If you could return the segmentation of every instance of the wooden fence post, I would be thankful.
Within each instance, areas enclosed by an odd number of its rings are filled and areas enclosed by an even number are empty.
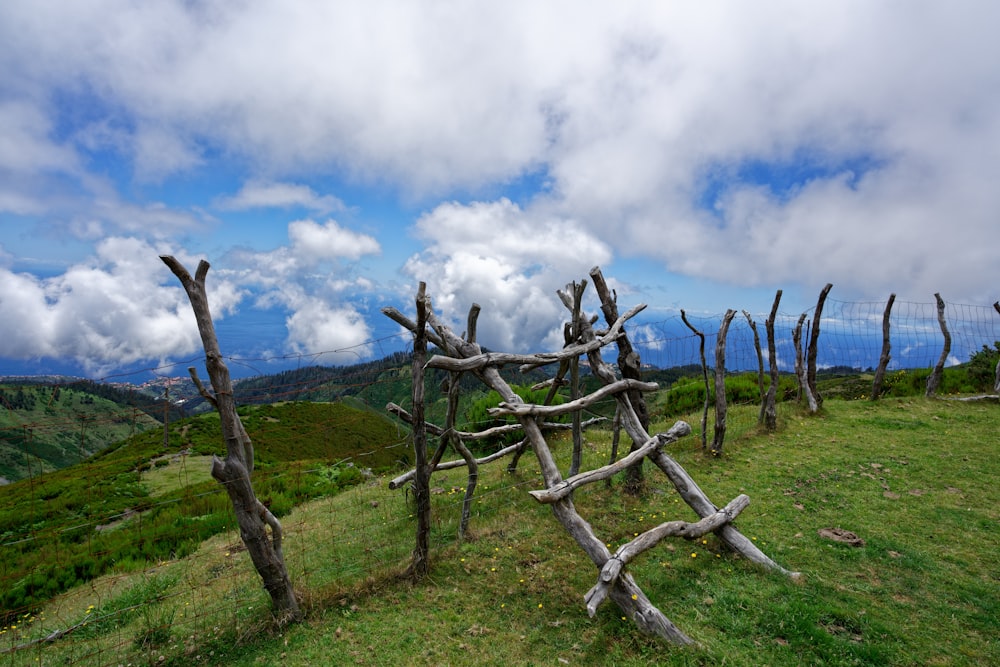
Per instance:
[[[896,296],[895,293],[891,293],[884,310],[882,326],[883,341],[878,365],[873,382],[871,400],[875,401],[881,396],[883,389],[882,387],[886,370],[891,358],[890,329],[890,320],[891,310]]]
[[[208,391],[202,384],[193,367],[189,369],[192,379],[203,397],[219,411],[222,432],[227,450],[225,461],[213,456],[211,474],[225,489],[231,500],[240,530],[242,540],[271,598],[273,610],[281,623],[300,619],[301,613],[283,557],[281,524],[255,495],[251,481],[254,464],[254,453],[252,443],[237,414],[230,375],[221,355],[208,303],[205,282],[210,265],[207,261],[201,260],[193,278],[181,263],[172,256],[160,256],[162,260],[180,281],[191,302],[206,356],[206,367],[214,393]],[[271,539],[267,538],[267,527],[271,528]]]

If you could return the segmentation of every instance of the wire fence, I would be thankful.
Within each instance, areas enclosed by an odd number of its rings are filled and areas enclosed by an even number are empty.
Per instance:
[[[223,489],[208,474],[209,458],[190,451],[184,433],[151,422],[146,413],[162,414],[164,402],[136,390],[132,405],[79,417],[47,413],[40,400],[59,401],[58,392],[73,394],[73,383],[31,384],[37,408],[19,421],[10,403],[18,386],[5,384],[1,439],[18,442],[29,474],[16,485],[0,490],[0,591],[29,588],[39,594],[3,609],[0,624],[0,664],[117,664],[126,656],[145,655],[153,661],[165,651],[195,665],[216,662],[236,638],[256,632],[269,620],[268,600],[234,530],[236,522]],[[413,548],[414,512],[406,490],[388,491],[388,475],[402,471],[402,466],[379,476],[367,473],[374,457],[411,448],[404,427],[369,450],[343,457],[337,442],[341,420],[296,424],[301,439],[329,443],[307,465],[264,467],[255,472],[254,486],[272,490],[276,498],[315,499],[284,518],[286,560],[297,588],[344,615],[350,615],[352,597],[402,570]],[[821,318],[818,367],[843,367],[865,371],[879,364],[884,304],[827,301]],[[892,369],[925,368],[937,362],[943,342],[935,304],[896,303],[891,316]],[[628,325],[627,330],[649,367],[700,366],[699,340],[678,317]],[[970,355],[1000,339],[1000,317],[992,307],[948,304],[945,317],[953,340],[949,364],[967,361]],[[455,543],[465,482],[463,469],[435,474],[433,549],[445,549]],[[481,517],[527,507],[525,490],[539,484],[527,460],[523,476],[497,476],[495,483],[477,489],[475,510]],[[727,370],[756,372],[760,363],[749,320],[756,322],[765,352],[764,314],[735,317],[725,345]],[[91,455],[121,438],[164,430],[165,447],[154,462],[138,460],[124,471],[119,459]],[[66,478],[42,473],[40,444],[56,437],[68,444],[62,465],[75,464],[72,475],[84,481],[82,493],[65,499]],[[339,375],[340,389],[348,394],[401,382],[377,366]],[[317,491],[319,481],[352,467],[372,489],[363,495]],[[791,333],[799,316],[780,314],[775,324],[779,367],[787,371],[795,364]],[[267,401],[295,400],[317,383],[292,374],[268,387]],[[733,405],[727,420],[729,439],[757,428],[757,402]],[[711,366],[721,315],[687,317],[706,337],[706,353]],[[122,383],[148,375],[149,370],[107,379]],[[176,544],[178,527],[194,536],[190,543]],[[604,450],[586,462],[594,467],[607,461]],[[309,355],[300,365],[322,364],[324,355]],[[700,426],[692,419],[695,434],[686,446],[696,447]],[[151,517],[172,512],[173,522],[153,521]],[[257,452],[267,451],[266,427]],[[156,373],[170,376],[172,368],[160,367]],[[229,363],[252,363],[233,357]],[[385,405],[367,406],[381,412]]]

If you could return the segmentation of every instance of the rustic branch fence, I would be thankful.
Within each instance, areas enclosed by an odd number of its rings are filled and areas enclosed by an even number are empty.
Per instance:
[[[162,630],[175,637],[202,634],[225,618],[224,627],[237,633],[253,631],[255,615],[272,606],[240,542],[213,539],[197,553],[187,556],[195,569],[209,573],[208,579],[170,582],[171,562],[150,562],[144,571],[105,575],[113,592],[139,581],[167,580],[171,587],[134,607],[110,611],[107,600],[93,599],[106,620],[134,618],[134,613],[152,614],[149,631]],[[879,367],[886,382],[907,367],[932,368],[942,357],[942,331],[936,304],[898,303],[892,295],[887,303],[849,303],[827,298],[821,318],[808,311],[802,321],[821,319],[823,336],[817,351],[817,368],[843,363],[854,368]],[[330,514],[319,520],[342,527],[341,535],[327,552],[360,541],[362,558],[316,560],[314,517],[283,522],[283,551],[295,580],[307,591],[336,585],[337,580],[393,570],[413,559],[412,518],[408,518],[398,492],[388,490],[377,504],[366,501],[353,506],[348,516]],[[70,646],[66,663],[89,664],[95,660],[114,661],[118,651],[126,655],[136,640],[130,635],[109,635],[101,642],[79,632],[84,626],[85,591],[77,590],[55,599],[54,608],[63,610],[35,626],[39,632],[31,636],[29,626],[7,635],[4,650],[13,661],[23,656],[45,662],[51,645]],[[630,315],[620,329],[647,361],[660,368],[695,363],[701,373],[708,368],[699,361],[697,342],[717,337],[721,316],[691,317],[687,318],[703,336],[685,335],[687,326],[671,327],[669,321],[637,323]],[[709,501],[696,509],[700,519],[694,523],[667,522],[644,534],[644,539],[620,545],[616,561],[610,551],[590,559],[601,564],[596,586],[584,599],[589,608],[602,600],[601,581],[615,581],[605,588],[612,593],[621,585],[621,572],[603,572],[608,562],[627,564],[650,543],[684,533],[726,531],[727,516],[743,510],[744,499],[737,497],[721,511]],[[155,543],[159,536],[143,524],[140,512],[133,519],[108,513],[83,523],[78,520],[54,521],[25,533],[6,533],[0,543],[0,560],[7,561],[7,555],[53,535],[80,533],[88,545],[104,526],[122,523],[137,545]],[[945,320],[951,339],[951,354],[945,364],[967,359],[969,353],[1000,339],[1000,302],[988,307],[946,303]],[[535,489],[513,476],[503,488],[478,489],[474,501],[477,513],[509,511],[512,496],[538,497],[538,502],[555,497],[554,507],[571,501],[573,491],[582,489],[594,471],[587,471]],[[445,496],[436,498],[437,515],[428,540],[428,564],[434,549],[449,546],[461,532],[459,524],[468,504],[461,482],[447,483]],[[792,369],[792,328],[799,316],[778,314],[779,291],[767,320],[768,361],[773,375],[768,394],[776,387],[776,369]],[[0,437],[16,437],[24,441],[28,457],[34,435],[53,430],[73,430],[82,440],[107,424],[135,418],[136,408],[126,408],[119,414],[88,422],[37,421],[0,431]],[[634,449],[621,463],[614,454],[610,460],[619,467],[648,457],[673,482],[687,484],[683,474],[662,460],[658,434],[643,441],[634,416],[626,411],[613,421],[629,435]],[[751,342],[749,322],[733,321],[726,341],[726,365],[735,371],[759,368],[758,345]],[[28,576],[78,567],[78,563],[50,553]],[[440,461],[433,473],[437,481],[454,469],[466,480],[469,462],[461,456],[452,461]],[[479,466],[524,452],[528,439],[476,460]],[[86,459],[79,470],[84,479],[99,479],[106,474],[101,459]],[[198,505],[226,495],[226,484],[215,490],[188,496],[183,502]],[[283,478],[291,490],[299,483],[297,476],[271,470],[255,473],[255,481]],[[42,505],[46,487],[44,478],[30,477],[27,481],[38,489],[28,513]],[[731,415],[726,424],[731,438],[756,425],[757,419],[734,423]],[[540,432],[572,425],[550,423],[536,415],[518,415],[518,419],[538,420]],[[450,437],[465,442],[500,433],[479,434],[453,429]],[[24,574],[4,571],[0,573],[0,588],[9,588]],[[160,618],[155,611],[168,604],[180,605],[178,614]],[[622,404],[620,385],[598,400]],[[12,617],[31,613],[33,608],[4,609]],[[304,385],[288,385],[287,397],[298,397]],[[396,490],[410,482],[405,474],[393,480]],[[425,423],[429,437],[438,438],[444,433]],[[397,415],[413,424],[414,416],[400,407]],[[322,362],[322,356],[301,357],[302,364]],[[103,558],[95,538],[91,558]],[[769,422],[769,398],[765,396],[764,424]],[[996,366],[995,391],[1000,391],[1000,365]],[[410,448],[402,433],[395,447]],[[227,587],[225,597],[207,591]],[[258,363],[230,357],[230,363]],[[363,456],[354,461],[360,469],[366,464]],[[440,507],[454,507],[454,525],[448,511]],[[53,395],[64,383],[48,387]],[[372,385],[372,378],[363,378],[358,383]],[[642,394],[639,384],[626,387]],[[597,425],[584,420],[582,429]],[[94,497],[91,502],[98,507],[102,499]],[[873,383],[872,398],[880,395]],[[513,401],[506,409],[520,409]]]
[[[721,509],[712,503],[681,466],[661,449],[666,445],[690,433],[690,427],[680,420],[667,432],[650,436],[633,404],[645,401],[632,399],[638,392],[658,389],[655,384],[628,377],[619,378],[614,368],[602,359],[601,350],[614,342],[619,349],[619,361],[637,369],[640,365],[624,330],[624,324],[646,306],[636,306],[620,317],[607,289],[599,291],[609,329],[597,333],[580,309],[581,288],[574,282],[560,295],[572,318],[566,330],[572,332],[562,352],[527,355],[484,352],[475,341],[475,321],[480,309],[475,304],[469,314],[468,334],[463,338],[453,333],[434,313],[422,285],[417,297],[417,322],[413,322],[394,309],[384,309],[387,316],[414,332],[415,348],[422,351],[424,339],[432,339],[443,353],[427,361],[427,367],[447,370],[454,375],[469,371],[504,400],[490,413],[516,417],[538,461],[546,488],[530,492],[537,501],[551,506],[554,516],[599,569],[598,583],[584,596],[588,612],[592,617],[601,603],[610,597],[641,630],[679,645],[693,642],[650,601],[625,569],[630,561],[670,536],[691,539],[713,532],[735,552],[764,567],[796,577],[769,558],[731,524],[750,501],[743,494]],[[584,485],[607,479],[620,472],[634,470],[647,457],[668,477],[681,497],[701,518],[699,522],[670,521],[644,532],[612,552],[576,510],[571,495]],[[595,470],[576,474],[579,462],[575,446],[570,475],[564,479],[539,425],[538,419],[576,412],[608,396],[614,396],[622,424],[633,443],[628,456]],[[517,364],[524,370],[574,360],[585,354],[592,372],[603,382],[603,388],[557,406],[524,403],[498,371],[505,365]],[[453,403],[449,400],[449,411],[436,452],[424,475],[419,468],[414,473],[417,499],[429,495],[430,475],[446,444],[462,442],[453,436]],[[721,416],[712,452],[721,453],[724,432],[725,390],[717,372],[717,414]],[[429,521],[420,519],[411,573],[427,562],[424,549],[427,533],[420,533]],[[466,493],[466,505],[474,487],[477,463],[464,454],[470,478]],[[721,333],[716,353],[717,367],[724,368],[725,333]],[[415,386],[413,393],[415,408],[422,397],[422,390]],[[726,327],[736,311],[729,310],[723,323]],[[463,511],[462,532],[467,526],[467,514]],[[450,387],[458,386],[457,377],[453,377]],[[417,449],[426,446],[415,438]],[[590,276],[601,276],[596,267]],[[396,405],[388,408],[398,414]]]

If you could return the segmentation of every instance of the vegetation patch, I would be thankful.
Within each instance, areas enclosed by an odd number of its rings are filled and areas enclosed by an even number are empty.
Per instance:
[[[224,451],[218,416],[212,413],[168,424],[166,445],[163,428],[143,433],[93,455],[80,464],[0,488],[0,607],[4,620],[29,612],[55,595],[111,570],[128,571],[190,555],[203,540],[234,525],[231,508],[223,490],[208,474],[210,455]],[[367,471],[395,470],[408,464],[412,454],[404,445],[394,424],[384,417],[338,404],[290,403],[240,409],[256,448],[258,464],[255,479],[259,497],[279,518],[304,501],[339,492],[364,480]]]
[[[447,491],[433,495],[432,573],[417,586],[398,578],[413,548],[414,518],[403,491],[389,492],[386,478],[299,505],[284,515],[286,559],[309,612],[306,622],[280,629],[272,626],[265,596],[234,531],[214,536],[189,556],[146,576],[168,575],[177,582],[160,594],[148,593],[150,619],[133,615],[119,630],[79,641],[64,640],[44,649],[47,663],[83,654],[121,663],[206,664],[522,664],[635,665],[750,664],[793,665],[997,664],[1000,660],[1000,602],[995,594],[1000,566],[996,479],[1000,466],[993,452],[996,406],[920,400],[827,401],[819,418],[788,410],[779,433],[733,439],[722,457],[711,457],[679,441],[670,451],[718,505],[746,492],[753,503],[738,519],[740,530],[785,566],[805,573],[800,583],[758,569],[727,552],[715,538],[664,543],[628,566],[656,605],[699,643],[681,650],[638,634],[612,603],[603,605],[594,619],[587,618],[582,596],[595,582],[596,570],[545,508],[526,495],[540,483],[535,461],[525,459],[516,475],[506,474],[502,463],[483,466],[468,540],[456,542],[464,476],[459,470],[435,475],[434,485]],[[694,517],[668,483],[657,480],[641,498],[624,495],[617,481],[575,494],[575,505],[614,546],[663,521]],[[42,608],[48,618],[71,606],[75,619],[90,605],[109,605],[142,579],[100,578]],[[607,461],[611,433],[592,430],[585,444],[585,467]],[[849,531],[865,541],[862,547],[825,540],[818,532],[827,526]],[[571,447],[569,438],[552,442],[561,465],[567,466]],[[662,420],[652,430],[666,430],[671,420]],[[897,421],[925,426],[897,429]]]

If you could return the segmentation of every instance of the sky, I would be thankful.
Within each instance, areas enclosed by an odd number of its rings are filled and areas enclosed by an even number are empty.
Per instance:
[[[1000,191],[1000,5],[991,1],[691,2],[254,1],[9,0],[0,4],[0,374],[61,371],[98,378],[154,366],[182,375],[173,364],[202,354],[186,295],[157,256],[174,254],[193,272],[200,258],[209,260],[208,292],[224,353],[248,360],[245,372],[269,372],[283,364],[353,364],[406,346],[407,340],[379,309],[391,305],[411,314],[418,282],[425,281],[436,312],[461,332],[471,303],[482,305],[478,340],[492,349],[521,352],[557,350],[566,313],[554,292],[600,265],[624,308],[643,302],[652,321],[679,310],[712,315],[733,308],[767,314],[776,289],[784,289],[783,312],[808,309],[828,281],[840,300],[905,299],[990,305],[999,297]]]

